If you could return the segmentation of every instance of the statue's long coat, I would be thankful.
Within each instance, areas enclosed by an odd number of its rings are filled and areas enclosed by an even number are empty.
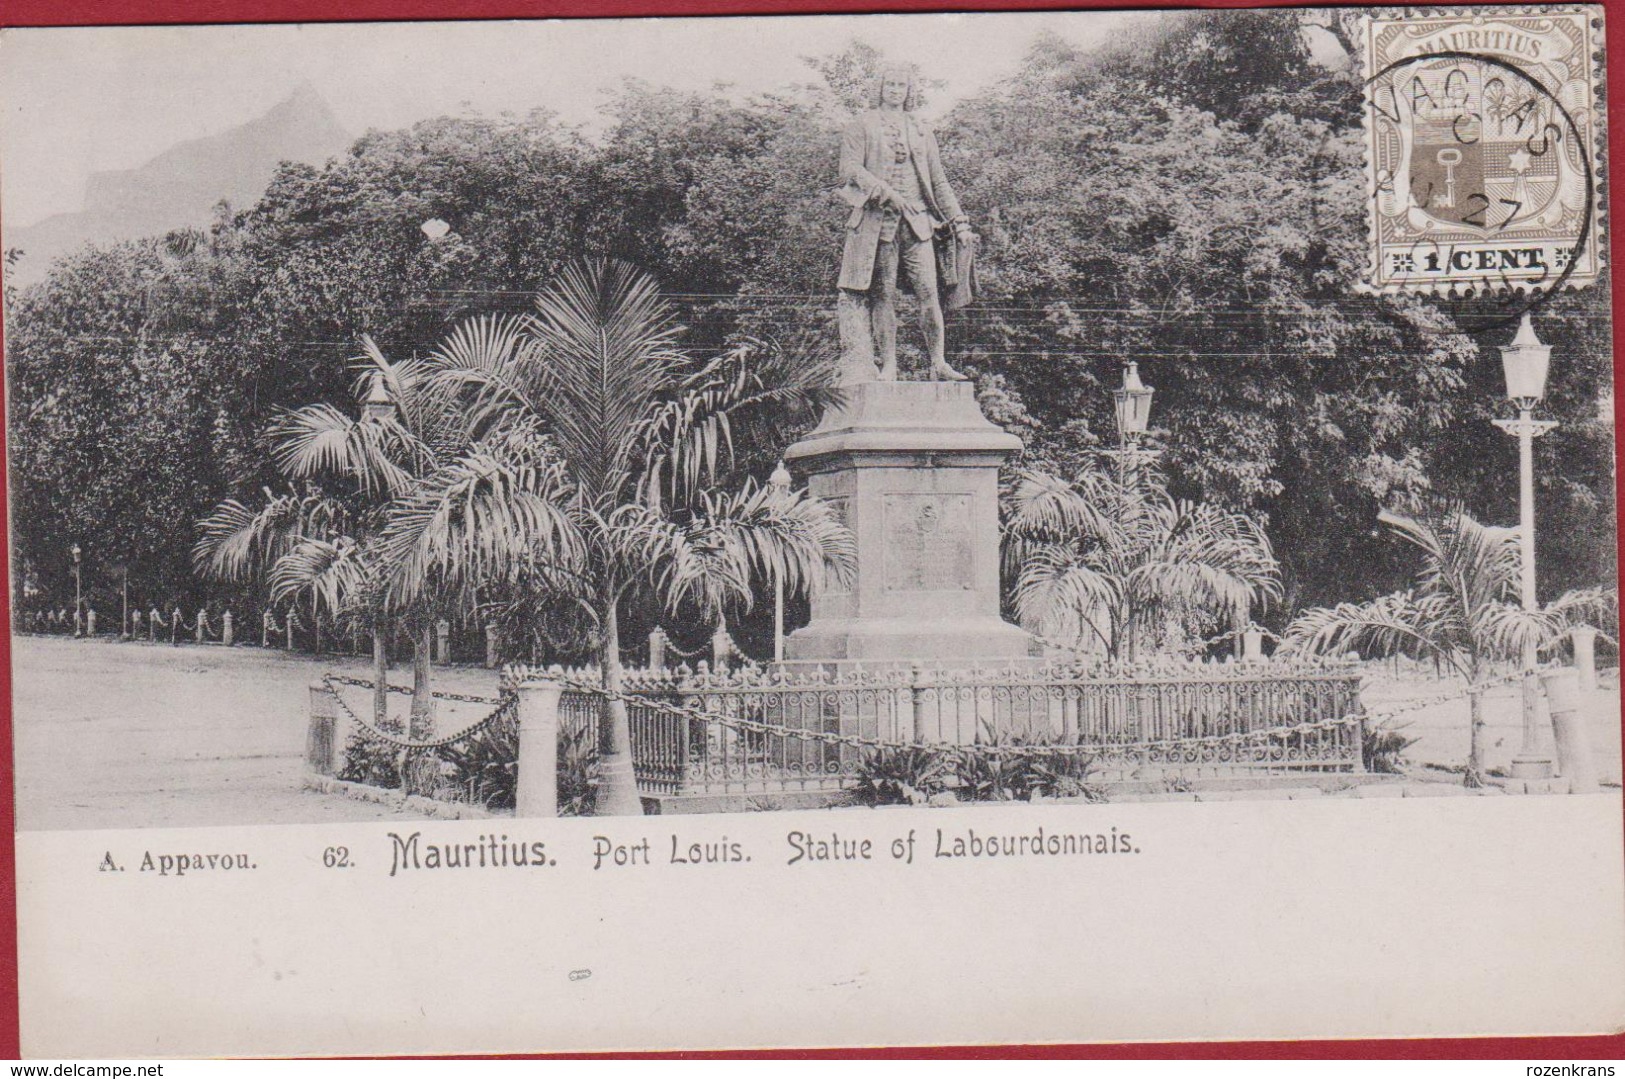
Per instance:
[[[885,184],[880,174],[885,172],[889,150],[880,111],[874,110],[858,115],[843,132],[839,162],[840,198],[852,208],[848,217],[838,287],[861,291],[869,289],[880,239],[883,209],[876,196]],[[900,221],[899,230],[914,227],[916,235],[963,216],[958,200],[944,173],[939,149],[933,132],[910,113],[904,113],[904,132],[928,210],[927,221]]]

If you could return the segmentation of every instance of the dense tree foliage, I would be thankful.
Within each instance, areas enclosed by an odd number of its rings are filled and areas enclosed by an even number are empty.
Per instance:
[[[1300,608],[1389,592],[1405,579],[1404,550],[1377,526],[1378,509],[1425,490],[1455,498],[1484,521],[1516,519],[1515,445],[1488,421],[1506,413],[1496,348],[1514,333],[1504,302],[1372,297],[1355,290],[1366,257],[1358,82],[1351,66],[1316,60],[1346,34],[1321,12],[1191,12],[1122,47],[1082,54],[1057,39],[1038,39],[1017,72],[937,120],[946,165],[981,236],[982,301],[949,321],[949,347],[975,377],[986,411],[1027,441],[1013,468],[1077,476],[1114,437],[1110,391],[1129,357],[1157,390],[1152,432],[1175,495],[1258,515],[1279,561],[1284,595],[1272,622]],[[520,309],[573,258],[610,254],[652,271],[679,307],[691,355],[720,356],[748,336],[791,340],[801,354],[834,347],[834,276],[842,217],[832,197],[837,135],[882,58],[857,43],[840,55],[810,60],[806,83],[748,100],[628,83],[611,100],[604,134],[591,140],[547,115],[437,118],[397,132],[371,132],[326,166],[285,165],[257,206],[222,210],[212,229],[81,252],[7,305],[15,553],[55,596],[71,585],[68,545],[81,542],[94,568],[127,561],[142,603],[195,602],[208,592],[189,573],[187,525],[224,497],[246,497],[276,479],[259,439],[281,409],[323,400],[353,410],[348,364],[366,333],[392,358],[423,352],[470,313]],[[1537,444],[1544,594],[1613,579],[1611,428],[1595,416],[1611,370],[1606,282],[1541,304],[1535,326],[1555,350],[1547,413],[1564,425]],[[796,429],[767,421],[738,443],[736,470],[761,478]],[[739,636],[758,651],[764,626],[749,623]],[[433,218],[451,226],[438,241],[420,227]]]

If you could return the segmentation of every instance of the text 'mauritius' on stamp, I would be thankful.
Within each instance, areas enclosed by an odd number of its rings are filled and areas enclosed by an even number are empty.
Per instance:
[[[1597,88],[1603,9],[1590,6],[1532,6],[1380,12],[1366,19],[1363,43],[1368,186],[1372,260],[1362,287],[1379,291],[1473,292],[1581,287],[1596,280],[1604,259],[1598,147],[1603,119]]]

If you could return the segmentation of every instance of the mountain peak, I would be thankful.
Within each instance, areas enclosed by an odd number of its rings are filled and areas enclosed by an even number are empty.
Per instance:
[[[294,111],[315,113],[328,117],[332,116],[330,104],[308,79],[300,82],[293,91],[276,104],[267,114],[285,111]]]
[[[240,208],[253,204],[263,193],[281,160],[318,164],[348,147],[351,137],[338,122],[324,96],[308,81],[302,81],[284,98],[260,116],[223,132],[176,144],[135,169],[96,173],[88,179],[83,212],[58,215],[31,227],[7,230],[6,247],[22,247],[26,258],[6,276],[20,283],[42,276],[52,260],[88,242],[104,243],[138,236],[160,234],[178,228],[208,226],[214,205],[223,199]]]

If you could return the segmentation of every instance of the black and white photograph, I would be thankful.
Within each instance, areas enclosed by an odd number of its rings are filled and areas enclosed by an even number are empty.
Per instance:
[[[12,695],[24,1048],[60,1056],[476,1052],[1264,1037],[1599,1033],[1625,1025],[1625,932],[1608,143],[1602,7],[1522,5],[20,29],[0,34],[0,139]],[[294,968],[375,958],[387,926],[335,945],[333,923],[382,909],[402,927],[502,917],[545,894],[561,904],[547,933],[493,963],[497,985],[574,933],[639,972],[639,994],[691,987],[646,1025],[593,1026],[581,1009],[612,968],[585,958],[504,1005],[561,1008],[557,1030],[501,1028],[476,989],[410,1031],[330,983],[331,1013],[306,1023]],[[846,892],[868,908],[920,905],[922,890],[953,896],[926,924],[1003,914],[975,964],[1009,1004],[967,1023],[932,959],[827,938]],[[71,987],[101,947],[128,964],[183,924],[254,952],[223,984],[249,987],[189,1016],[144,996],[137,969],[87,994]],[[703,976],[647,953],[660,903],[704,934],[787,945]],[[1106,930],[1078,912],[1107,900],[1147,921],[1102,952],[1135,974],[1084,990],[1066,959]],[[428,954],[385,960],[399,1008],[445,970]],[[797,961],[827,971],[828,1014],[791,1019]],[[1396,994],[1439,1009],[1373,1003],[1385,963],[1418,971]],[[896,988],[915,977],[948,1003],[903,1016]],[[1253,978],[1271,987],[1251,1014],[1213,998]],[[1331,973],[1309,994],[1274,957],[1285,952]],[[1183,959],[1146,936],[1207,937]],[[1568,883],[1554,906],[1532,884],[1556,872]],[[1309,923],[1346,927],[1308,949]]]

